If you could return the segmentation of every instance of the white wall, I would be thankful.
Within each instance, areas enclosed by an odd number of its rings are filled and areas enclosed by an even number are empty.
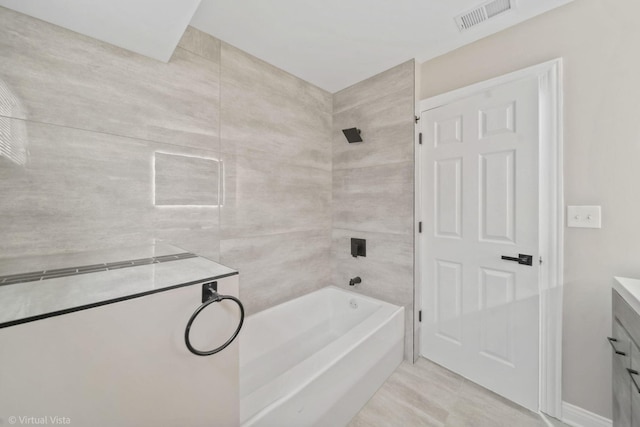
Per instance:
[[[640,13],[640,2],[633,0],[606,1],[598,0],[580,0],[547,13],[522,24],[422,64],[420,99],[426,98],[558,57],[564,57],[565,75],[565,204],[588,204],[603,205],[603,228],[599,230],[566,228],[563,351],[563,400],[606,417],[611,417],[611,358],[606,338],[611,328],[611,290],[612,276],[617,275],[640,277],[640,199],[637,188],[640,176],[640,56],[638,46],[640,31],[635,19]]]

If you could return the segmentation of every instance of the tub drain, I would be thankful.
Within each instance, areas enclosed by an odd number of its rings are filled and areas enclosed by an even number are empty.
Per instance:
[[[350,307],[353,309],[357,309],[358,307],[358,305],[357,300],[353,299],[352,298],[349,302]]]

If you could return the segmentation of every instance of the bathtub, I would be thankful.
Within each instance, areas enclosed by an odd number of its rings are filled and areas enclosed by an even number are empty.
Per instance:
[[[240,338],[240,418],[242,427],[267,427],[344,426],[357,413],[401,362],[403,358],[404,308],[330,286],[247,317]]]

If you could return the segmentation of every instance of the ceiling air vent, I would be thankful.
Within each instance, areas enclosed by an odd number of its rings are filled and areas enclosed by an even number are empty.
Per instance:
[[[512,4],[513,0],[492,0],[481,5],[471,10],[459,15],[455,19],[456,23],[460,31],[464,31],[494,17],[510,10],[514,7]]]

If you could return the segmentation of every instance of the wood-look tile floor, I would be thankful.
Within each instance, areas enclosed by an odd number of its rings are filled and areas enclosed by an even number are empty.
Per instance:
[[[554,419],[550,419],[548,424],[540,416],[477,385],[452,372],[424,359],[420,358],[415,364],[403,362],[358,414],[353,418],[348,427],[515,427],[565,427],[566,425]]]

